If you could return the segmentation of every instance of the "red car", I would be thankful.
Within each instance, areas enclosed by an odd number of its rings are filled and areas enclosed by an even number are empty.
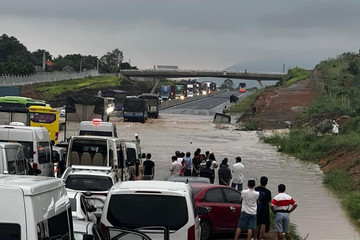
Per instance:
[[[190,183],[193,190],[193,193],[196,204],[196,208],[201,207],[207,208],[208,212],[206,215],[199,214],[201,221],[201,240],[205,240],[209,239],[212,233],[234,233],[237,227],[240,216],[241,210],[241,193],[235,189],[227,186],[211,184],[197,183]]]

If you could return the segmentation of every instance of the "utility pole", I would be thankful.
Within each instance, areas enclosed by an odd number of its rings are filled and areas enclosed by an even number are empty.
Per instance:
[[[123,58],[123,53],[121,50],[118,55],[119,67],[119,72],[121,72],[121,65]]]
[[[82,70],[82,57],[81,55],[80,62],[80,71],[79,71],[81,74]]]
[[[43,53],[42,64],[42,68],[45,73],[45,66],[46,62],[45,51]]]

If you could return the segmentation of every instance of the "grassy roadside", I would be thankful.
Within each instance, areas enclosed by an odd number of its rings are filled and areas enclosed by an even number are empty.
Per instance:
[[[94,89],[108,87],[115,87],[120,85],[121,81],[120,77],[112,76],[114,77],[108,76],[99,76],[95,77],[89,77],[81,79],[75,79],[60,81],[53,82],[40,85],[34,90],[41,92],[47,100],[53,100],[56,96],[60,96],[62,94],[66,92],[70,92],[70,91],[74,92],[78,91],[82,89],[90,89],[88,88]]]
[[[360,133],[360,98],[358,97],[360,93],[360,55],[353,53],[344,53],[336,58],[327,60],[322,62],[317,65],[314,71],[313,81],[314,87],[317,91],[317,95],[312,102],[308,109],[301,117],[299,124],[291,128],[289,134],[285,135],[275,134],[269,137],[263,138],[264,142],[277,146],[279,151],[290,154],[304,161],[311,161],[318,164],[324,173],[324,182],[335,194],[339,199],[344,210],[357,228],[360,229]],[[335,118],[340,125],[340,134],[331,134],[331,120]]]

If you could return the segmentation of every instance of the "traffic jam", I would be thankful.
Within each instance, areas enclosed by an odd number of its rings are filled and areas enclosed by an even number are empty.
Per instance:
[[[137,136],[130,140],[118,138],[116,124],[109,122],[110,116],[119,105],[113,98],[98,96],[69,96],[65,106],[59,110],[51,107],[43,101],[22,97],[0,97],[0,148],[2,152],[0,160],[0,188],[2,192],[0,199],[3,214],[0,215],[1,235],[5,239],[132,239],[136,238],[149,239],[187,239],[192,240],[209,239],[212,233],[235,232],[240,214],[240,192],[227,186],[211,184],[208,178],[188,176],[171,177],[165,181],[151,180],[131,181],[144,178],[134,178],[134,174],[149,156],[141,152],[140,141]],[[216,85],[195,83],[170,86],[162,86],[160,94],[145,94],[127,97],[120,103],[124,121],[145,121],[147,117],[159,118],[159,102],[210,93],[211,89],[216,90]],[[216,192],[224,196],[223,203],[232,198],[233,210],[227,214],[235,220],[227,226],[219,219],[230,207],[223,204],[204,204]],[[64,119],[61,133],[60,131],[60,119]],[[173,211],[175,205],[179,211]]]

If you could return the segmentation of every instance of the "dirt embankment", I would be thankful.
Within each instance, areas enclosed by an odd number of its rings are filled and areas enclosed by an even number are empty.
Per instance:
[[[315,95],[315,93],[310,90],[309,85],[309,79],[305,79],[294,84],[289,87],[278,88],[273,91],[269,92],[265,92],[261,94],[254,104],[257,110],[257,114],[255,117],[259,124],[259,127],[263,130],[276,129],[280,129],[289,127],[296,119],[298,115],[308,107],[312,100]]]
[[[300,113],[308,107],[315,95],[316,94],[309,89],[309,78],[298,82],[295,84],[289,87],[278,88],[273,91],[262,93],[254,104],[257,109],[257,115],[252,119],[244,119],[247,121],[258,121],[260,130],[282,129],[287,128],[292,124],[296,123],[296,120]],[[353,149],[342,149],[320,159],[318,163],[323,172],[327,172],[334,169],[342,169],[351,166],[350,174],[356,185],[360,188],[360,164],[358,164],[360,157],[360,152]],[[318,122],[326,118],[332,119],[333,116],[319,116]],[[344,119],[338,117],[340,128]]]

